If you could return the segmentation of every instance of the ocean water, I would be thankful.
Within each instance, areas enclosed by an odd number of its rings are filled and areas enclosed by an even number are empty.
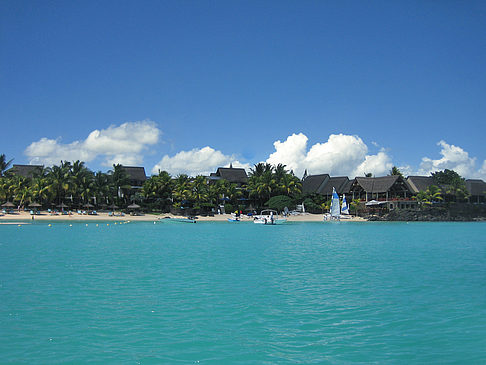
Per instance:
[[[265,226],[248,223],[138,223],[122,224],[51,223],[37,222],[26,226],[0,226],[0,363],[50,364],[56,363],[171,364],[237,364],[462,363],[486,363],[486,223],[291,223],[279,226]]]

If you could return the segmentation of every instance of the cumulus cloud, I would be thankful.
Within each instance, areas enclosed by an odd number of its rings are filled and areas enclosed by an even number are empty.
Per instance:
[[[460,147],[449,144],[442,140],[438,144],[441,148],[440,153],[442,157],[436,160],[426,157],[423,158],[418,172],[421,175],[428,175],[432,172],[447,169],[452,169],[462,176],[468,177],[476,175],[475,171],[475,164],[476,158],[470,157],[468,153]]]
[[[49,166],[54,164],[58,164],[61,160],[68,161],[79,160],[89,162],[99,157],[104,158],[103,165],[110,166],[115,163],[127,165],[140,164],[143,160],[142,152],[148,148],[148,146],[156,144],[161,133],[154,122],[146,120],[144,121],[130,122],[124,123],[118,126],[112,125],[105,129],[97,130],[92,131],[86,139],[66,144],[62,143],[61,138],[54,139],[44,138],[32,143],[26,148],[25,153],[29,158],[31,164],[44,164]]]
[[[274,142],[275,152],[270,155],[266,162],[273,164],[281,163],[287,165],[287,168],[292,169],[297,176],[301,176],[306,168],[310,174],[328,173],[332,175],[346,175],[352,177],[370,172],[376,175],[382,175],[387,173],[392,167],[391,159],[385,151],[381,150],[378,154],[372,155],[368,154],[368,148],[361,138],[357,136],[338,134],[331,134],[325,143],[317,143],[311,146],[308,151],[307,146],[308,138],[303,133],[290,135],[284,142],[278,141]]]
[[[182,174],[186,174],[190,176],[203,175],[208,175],[212,172],[215,172],[218,167],[223,167],[228,166],[231,164],[235,167],[242,167],[248,170],[250,166],[239,162],[234,155],[225,155],[222,152],[207,146],[200,149],[196,148],[189,151],[183,151],[179,152],[173,156],[165,155],[160,162],[155,165],[152,170],[152,174],[157,174],[159,170],[162,171],[166,171],[173,175]]]

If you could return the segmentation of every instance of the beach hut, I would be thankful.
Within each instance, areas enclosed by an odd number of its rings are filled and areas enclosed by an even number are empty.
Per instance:
[[[29,208],[33,208],[31,213],[32,215],[32,213],[37,214],[38,210],[41,206],[42,205],[36,202],[33,202],[28,205]]]
[[[9,213],[11,212],[13,207],[15,207],[15,205],[11,202],[7,201],[7,202],[1,205],[3,209],[3,213]]]
[[[138,204],[134,203],[131,204],[126,208],[129,209],[133,212],[129,213],[132,215],[139,215],[139,213],[137,213],[137,210],[141,207]]]

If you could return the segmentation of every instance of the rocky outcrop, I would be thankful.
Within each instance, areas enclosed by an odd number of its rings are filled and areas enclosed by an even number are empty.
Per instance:
[[[397,209],[380,216],[375,215],[368,217],[368,221],[486,221],[486,205],[458,204],[451,204],[447,206],[429,207],[419,210]]]

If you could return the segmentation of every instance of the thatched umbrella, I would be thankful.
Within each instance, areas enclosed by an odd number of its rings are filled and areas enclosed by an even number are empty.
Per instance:
[[[106,208],[113,209],[114,210],[119,208],[117,205],[113,204],[110,205]]]
[[[15,207],[15,205],[11,202],[8,201],[0,206],[5,207],[7,207],[12,208],[10,207]]]
[[[126,208],[130,209],[138,209],[141,207],[137,204],[133,203]]]
[[[41,204],[35,202],[28,205],[30,207],[36,208],[41,207]]]
[[[64,208],[68,208],[70,206],[65,205],[62,201],[62,203],[56,206],[59,208],[61,208],[62,211],[64,211]]]

